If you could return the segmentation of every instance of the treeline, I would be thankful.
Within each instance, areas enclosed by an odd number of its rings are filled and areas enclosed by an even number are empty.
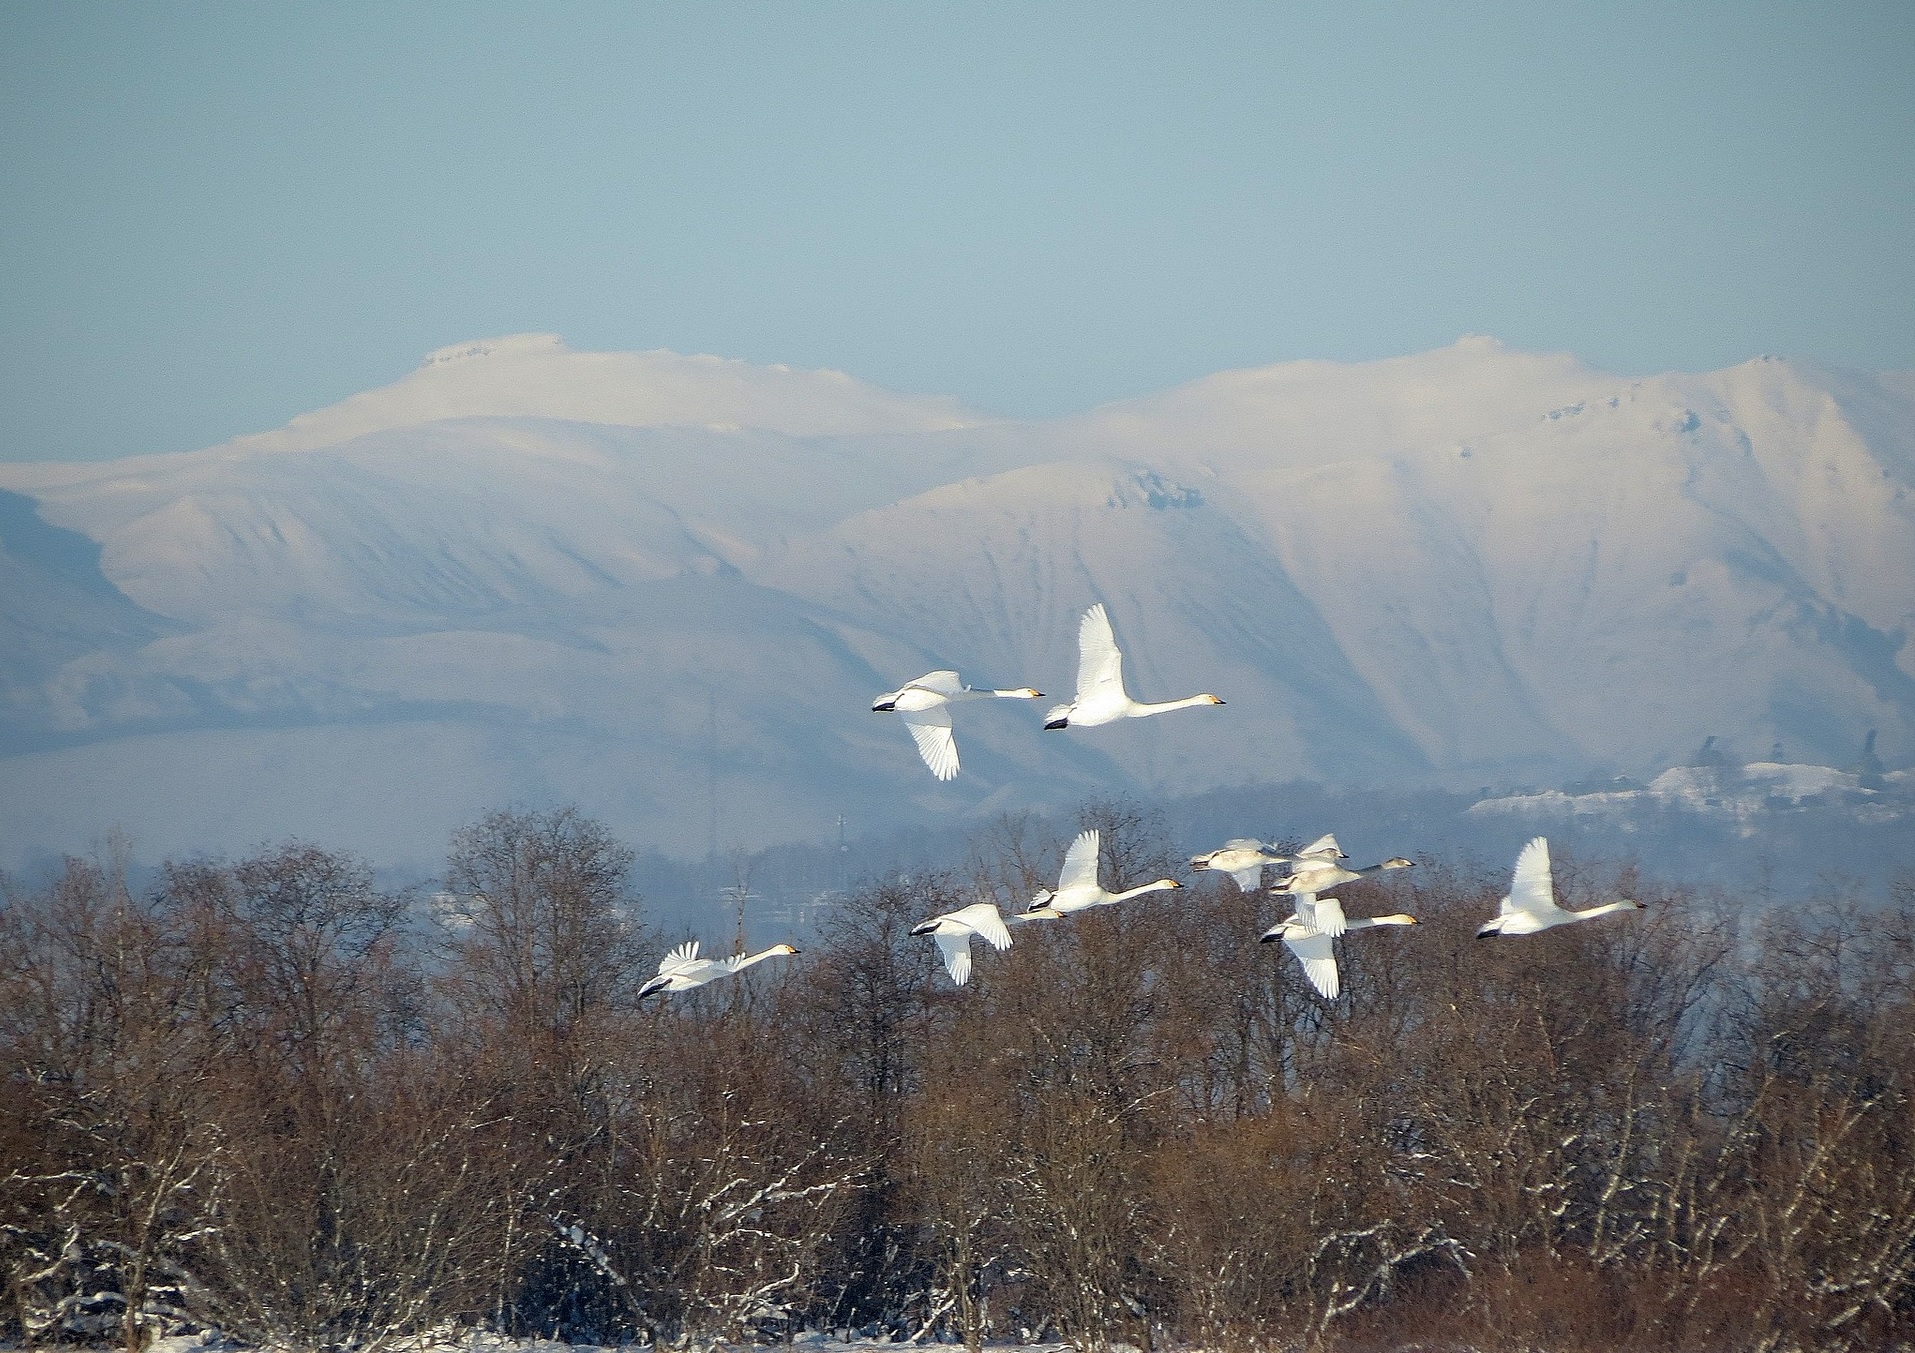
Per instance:
[[[632,996],[673,936],[650,934],[625,886],[632,856],[591,820],[566,813],[498,813],[457,836],[437,900],[385,894],[355,859],[294,842],[242,861],[171,864],[149,895],[132,896],[109,864],[75,860],[47,887],[9,887],[0,919],[0,1258],[6,1272],[3,1338],[141,1344],[166,1328],[215,1326],[248,1341],[356,1349],[468,1327],[602,1342],[779,1339],[800,1328],[884,1330],[903,1338],[1022,1338],[1215,1348],[1874,1349],[1915,1340],[1915,895],[1905,878],[1892,908],[1753,914],[1557,861],[1571,906],[1628,892],[1648,911],[1517,940],[1474,941],[1508,879],[1431,865],[1338,891],[1351,914],[1410,910],[1418,928],[1354,935],[1341,946],[1346,996],[1321,1001],[1280,947],[1254,943],[1282,906],[1215,880],[1065,921],[1020,927],[1009,953],[982,952],[970,987],[954,990],[911,925],[994,886],[1019,900],[1054,876],[1059,845],[1040,824],[1005,822],[979,840],[966,870],[869,884],[840,906],[802,956],[641,1008]],[[1085,811],[1104,836],[1103,881],[1121,889],[1179,864],[1151,816],[1121,802]]]

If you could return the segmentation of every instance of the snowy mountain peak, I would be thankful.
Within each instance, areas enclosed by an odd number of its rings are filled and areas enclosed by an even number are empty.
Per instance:
[[[299,417],[274,431],[237,438],[216,451],[253,453],[314,450],[380,432],[460,418],[540,418],[628,427],[695,427],[728,430],[751,429],[801,437],[934,432],[976,425],[987,420],[948,398],[901,395],[853,379],[840,372],[755,364],[707,355],[687,356],[666,350],[631,352],[576,352],[554,333],[528,333],[453,344],[428,353],[422,365],[395,382]]]
[[[1445,777],[1542,783],[1598,764],[1646,772],[1708,732],[1843,763],[1870,727],[1892,765],[1915,750],[1915,395],[1906,381],[1789,360],[1629,379],[1474,336],[1425,354],[1367,363],[1299,362],[1228,372],[1070,418],[984,426],[954,402],[893,394],[838,373],[663,352],[579,352],[549,333],[455,343],[404,377],[265,435],[201,452],[105,464],[0,466],[14,500],[0,522],[0,817],[14,841],[78,846],[115,819],[164,849],[236,848],[295,828],[408,859],[497,802],[576,800],[644,843],[703,841],[715,809],[758,843],[827,831],[839,812],[873,823],[1001,811],[1115,787],[1182,792],[1253,780]],[[1141,699],[1216,690],[1228,717],[1156,720],[1059,739],[1005,708],[967,720],[965,775],[940,785],[869,711],[869,694],[914,673],[952,665],[995,684],[1068,689],[1077,665],[1077,619],[1092,601],[1108,605]]]
[[[526,333],[451,345],[434,350],[426,355],[421,365],[426,367],[498,354],[568,352],[568,348],[561,336],[553,333]]]

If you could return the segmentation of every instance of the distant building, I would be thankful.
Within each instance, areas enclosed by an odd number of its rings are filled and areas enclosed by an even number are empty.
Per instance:
[[[1727,754],[1717,746],[1717,737],[1709,734],[1688,764],[1695,767],[1704,767],[1720,769],[1728,767],[1730,763]]]
[[[1871,728],[1866,736],[1861,758],[1850,770],[1858,777],[1858,786],[1863,789],[1880,792],[1888,787],[1885,778],[1886,768],[1875,752],[1877,730]]]

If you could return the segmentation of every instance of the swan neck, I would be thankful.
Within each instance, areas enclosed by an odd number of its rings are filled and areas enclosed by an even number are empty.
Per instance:
[[[1168,890],[1179,886],[1170,880],[1159,880],[1116,894],[1113,901],[1121,901],[1152,892]]]
[[[1580,918],[1593,917],[1624,910],[1638,910],[1636,902],[1624,900],[1617,901],[1591,908],[1573,912],[1572,914]]]
[[[1201,694],[1178,700],[1158,703],[1138,702],[1133,701],[1131,712],[1133,716],[1146,715],[1211,704],[1213,700],[1207,695]]]

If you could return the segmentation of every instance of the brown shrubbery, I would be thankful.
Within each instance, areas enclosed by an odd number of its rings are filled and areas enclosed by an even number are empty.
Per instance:
[[[953,990],[911,924],[972,900],[979,885],[1024,889],[1054,868],[1055,847],[1029,822],[984,834],[965,873],[874,883],[841,905],[803,957],[640,1008],[633,995],[661,948],[626,896],[630,855],[593,822],[564,814],[496,814],[457,836],[439,898],[388,896],[353,859],[294,842],[241,862],[173,865],[150,896],[133,896],[112,866],[76,860],[45,890],[7,892],[0,920],[0,1237],[6,1337],[141,1345],[162,1328],[215,1324],[244,1338],[339,1348],[470,1326],[609,1341],[771,1338],[808,1325],[965,1340],[1022,1337],[1229,1349],[1866,1349],[1915,1337],[1915,887],[1884,911],[1829,905],[1755,915],[1569,865],[1558,876],[1572,896],[1637,892],[1649,910],[1532,938],[1475,942],[1505,880],[1434,867],[1340,890],[1350,912],[1413,911],[1419,928],[1354,934],[1341,948],[1346,996],[1330,1004],[1310,993],[1287,953],[1254,942],[1281,905],[1215,880],[1064,921],[1018,927],[1011,952],[981,953],[971,986]],[[1107,883],[1153,879],[1175,863],[1148,814],[1100,804]]]

